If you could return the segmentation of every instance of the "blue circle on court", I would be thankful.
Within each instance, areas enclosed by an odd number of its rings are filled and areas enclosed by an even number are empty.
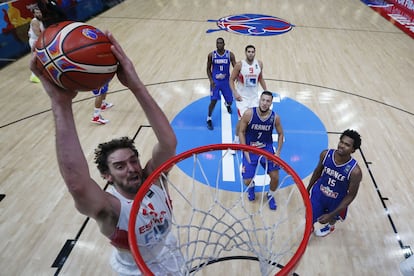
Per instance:
[[[288,97],[281,97],[274,92],[273,109],[281,118],[285,139],[280,157],[303,179],[312,173],[319,159],[320,152],[328,147],[328,136],[324,125],[317,115],[304,105]],[[201,146],[210,144],[231,143],[234,137],[235,129],[238,119],[234,101],[232,107],[233,113],[229,115],[222,101],[218,101],[212,115],[214,130],[207,130],[206,121],[210,97],[208,96],[195,101],[187,106],[176,115],[171,124],[177,136],[178,141],[177,154]],[[185,160],[176,165],[189,176],[206,185],[217,185],[217,166],[217,162],[209,162],[213,159],[220,160],[222,152],[213,151],[207,155],[202,155],[203,171],[194,172],[194,163],[190,160]],[[219,188],[228,191],[240,192],[240,186],[234,183],[241,183],[240,175],[236,173],[233,179],[229,180],[225,177],[219,181]],[[240,166],[241,158],[234,157],[227,166],[221,170],[226,173]],[[282,181],[287,174],[281,169],[280,177],[281,183],[279,189],[293,184],[293,180]],[[262,168],[257,175],[266,175]]]

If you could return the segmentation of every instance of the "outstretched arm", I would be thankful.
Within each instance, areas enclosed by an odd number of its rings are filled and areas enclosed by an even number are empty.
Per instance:
[[[175,155],[176,151],[177,142],[175,134],[166,116],[156,102],[149,93],[147,89],[139,78],[131,60],[127,56],[117,41],[110,32],[107,35],[112,44],[111,49],[118,60],[120,64],[117,73],[118,78],[122,84],[129,88],[132,92],[142,108],[154,131],[157,138],[158,142],[154,147],[152,153],[152,157],[145,168],[145,173],[149,174],[163,163]]]
[[[72,100],[78,92],[65,90],[59,87],[41,73],[41,72],[35,65],[37,59],[33,56],[31,63],[31,69],[40,79],[45,90],[50,98],[55,123],[56,141],[56,150],[58,163],[61,174],[69,191],[74,199],[76,208],[83,214],[98,220],[99,224],[106,218],[111,217],[113,210],[109,202],[107,193],[103,191],[100,187],[90,176],[88,165],[82,150],[79,140],[74,121],[72,107]],[[109,233],[111,229],[101,227],[101,231],[105,234]]]

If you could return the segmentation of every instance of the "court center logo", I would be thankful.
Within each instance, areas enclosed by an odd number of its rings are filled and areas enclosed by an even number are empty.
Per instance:
[[[210,29],[205,32],[209,33],[219,31],[225,31],[238,34],[252,36],[268,36],[279,35],[287,32],[293,29],[294,25],[283,19],[272,16],[267,15],[255,14],[241,14],[237,15],[232,15],[221,18],[217,20],[208,20],[208,22],[216,22],[218,29]]]
[[[385,0],[361,0],[362,2],[371,7],[376,7],[381,8],[390,7],[394,5],[389,3]]]

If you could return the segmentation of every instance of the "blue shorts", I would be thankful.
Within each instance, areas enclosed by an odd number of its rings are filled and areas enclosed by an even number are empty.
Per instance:
[[[330,198],[324,195],[320,190],[320,186],[317,182],[316,184],[312,187],[310,199],[312,206],[313,219],[313,223],[317,222],[319,217],[323,215],[331,212],[337,208],[343,199],[336,199]],[[336,216],[336,220],[345,220],[347,214],[348,208],[346,208]]]
[[[106,94],[108,90],[109,84],[108,82],[107,84],[106,84],[102,87],[98,89],[93,90],[92,92],[94,96],[98,96]]]
[[[267,172],[265,173],[269,174],[272,171],[281,169],[280,168],[280,166],[276,164],[272,161],[260,155],[255,154],[251,153],[248,153],[250,158],[250,164],[247,160],[243,153],[242,166],[242,178],[245,179],[251,179],[255,176],[256,172],[256,169],[259,163],[265,170],[267,166]],[[268,152],[274,153],[273,146],[274,145],[270,145],[270,148],[269,146],[264,150],[270,151]]]
[[[220,100],[220,91],[223,96],[226,102],[228,103],[232,103],[233,101],[233,95],[230,87],[229,80],[215,80],[214,83],[215,83],[215,87],[212,90],[211,96],[211,100]]]

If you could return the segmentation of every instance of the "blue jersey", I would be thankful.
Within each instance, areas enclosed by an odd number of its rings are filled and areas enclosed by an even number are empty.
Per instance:
[[[273,153],[273,142],[272,135],[274,127],[275,116],[276,116],[274,111],[271,111],[270,115],[263,119],[259,116],[257,112],[258,108],[252,108],[252,117],[247,127],[246,132],[246,144],[249,145],[260,148],[265,148],[271,147]]]
[[[230,52],[229,50],[225,50],[224,54],[220,55],[215,49],[212,53],[212,76],[214,81],[229,81],[230,73],[230,67],[231,63],[230,56]]]
[[[245,135],[246,139],[246,144],[252,146],[262,149],[274,154],[273,141],[272,136],[276,114],[273,110],[266,118],[262,119],[257,113],[258,108],[252,108],[252,117],[247,126]],[[268,174],[269,173],[274,170],[278,170],[281,168],[272,161],[260,157],[259,155],[249,152],[250,162],[246,159],[244,154],[242,160],[243,170],[242,175],[243,179],[249,179],[253,178],[256,172],[256,166],[260,163],[262,167],[266,169]]]
[[[329,149],[323,161],[323,170],[321,175],[312,188],[311,199],[314,216],[314,222],[323,214],[328,213],[337,208],[345,196],[347,195],[349,186],[351,172],[357,166],[357,162],[352,156],[349,161],[338,166],[335,162],[334,157],[335,149]],[[346,215],[346,209],[344,214],[340,214],[341,219],[344,219]]]

